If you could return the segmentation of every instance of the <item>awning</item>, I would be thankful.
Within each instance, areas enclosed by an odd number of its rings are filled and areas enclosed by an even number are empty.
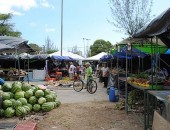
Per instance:
[[[8,36],[0,36],[0,48],[1,52],[3,51],[7,53],[12,53],[16,51],[17,50],[20,52],[34,52],[34,51],[27,43],[29,42],[26,40],[21,38]]]
[[[150,38],[148,37],[158,36],[164,43],[166,45],[169,47],[170,47],[170,8],[168,9],[162,13],[157,17],[154,19],[148,24],[142,28],[135,34],[132,36],[135,38]]]
[[[125,45],[124,47],[120,49],[121,52],[126,54],[126,52],[128,56],[129,55],[134,57],[138,57],[145,58],[143,57],[147,56],[147,54],[143,52],[142,51],[137,49],[133,47],[131,47],[131,51],[130,49],[129,51]]]
[[[74,61],[74,59],[68,56],[51,56],[51,59],[60,60],[61,61],[63,60],[68,61]]]

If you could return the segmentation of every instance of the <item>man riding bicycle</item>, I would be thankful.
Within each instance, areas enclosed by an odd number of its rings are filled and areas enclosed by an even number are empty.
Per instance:
[[[75,91],[80,92],[83,88],[87,89],[87,90],[90,94],[94,94],[96,92],[97,88],[97,84],[95,80],[93,79],[92,74],[92,70],[91,66],[89,62],[88,62],[84,65],[86,66],[86,70],[85,73],[86,71],[85,80],[79,79],[75,80],[73,83],[73,87]]]
[[[92,78],[92,70],[91,66],[89,62],[88,62],[84,65],[86,65],[86,76],[87,84],[90,78],[91,76]]]

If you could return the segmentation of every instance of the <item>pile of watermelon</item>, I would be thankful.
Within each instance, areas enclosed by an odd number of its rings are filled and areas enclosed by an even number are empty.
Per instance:
[[[28,114],[32,111],[37,112],[41,111],[46,112],[48,112],[57,107],[60,107],[58,106],[62,103],[58,100],[57,101],[57,97],[56,93],[48,89],[42,89],[35,85],[33,86],[27,83],[23,83],[16,81],[12,83],[8,83],[6,82],[1,86],[0,87],[0,97],[2,97],[2,104],[0,104],[0,117],[10,117],[17,116],[22,117]]]

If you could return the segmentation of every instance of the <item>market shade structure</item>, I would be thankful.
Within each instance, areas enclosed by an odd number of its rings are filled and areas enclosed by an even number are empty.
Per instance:
[[[62,54],[62,56],[69,56],[69,57],[74,59],[77,60],[83,60],[85,58],[77,54],[75,54],[71,52],[69,52],[63,51]],[[61,56],[61,52],[59,51],[57,52],[55,52],[50,54],[49,53],[50,57],[55,56]]]
[[[9,36],[0,36],[0,47],[1,53],[4,52],[8,53],[12,53],[16,52],[16,50],[20,52],[34,52],[34,51],[27,43],[29,42],[26,40],[21,38]]]
[[[166,45],[159,39],[156,39],[155,37],[153,38],[152,39],[152,44],[150,38],[130,38],[130,39],[128,38],[123,40],[115,46],[115,47],[119,48],[117,47],[121,48],[127,45],[127,43],[131,43],[132,47],[133,47],[147,54],[151,54],[155,53],[158,54],[156,53],[164,54],[167,50],[168,49]],[[119,50],[118,48],[117,50]],[[154,49],[154,53],[153,51]],[[114,54],[113,52],[112,54]]]
[[[62,61],[74,61],[74,59],[68,56],[51,56],[51,59]]]
[[[100,58],[101,61],[105,61],[109,60],[113,58],[113,55],[109,54],[105,55]]]
[[[163,41],[166,46],[170,48],[170,31],[169,33],[170,29],[170,8],[168,9],[162,13],[157,17],[154,19],[148,24],[142,28],[135,34],[132,36],[135,38],[147,38],[155,36],[157,36]]]
[[[84,61],[99,61],[104,55],[108,55],[107,54],[106,52],[102,52],[98,54],[88,58],[84,59]]]
[[[142,51],[137,49],[138,48],[131,47],[131,50],[128,50],[126,46],[120,49],[120,51],[125,54],[123,55],[126,55],[126,52],[128,56],[138,57],[145,58],[143,57],[147,56],[147,54],[143,52]]]
[[[170,49],[169,49],[164,53],[166,54],[170,54]]]

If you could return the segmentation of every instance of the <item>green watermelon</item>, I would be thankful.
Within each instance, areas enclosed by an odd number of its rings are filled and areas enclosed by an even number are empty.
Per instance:
[[[33,96],[29,98],[28,102],[33,105],[37,103],[37,98],[34,96]]]
[[[41,107],[39,104],[34,104],[33,106],[33,110],[36,112],[40,111]]]
[[[57,107],[59,107],[61,104],[61,102],[57,100],[55,100],[56,106]]]
[[[44,95],[44,94],[43,90],[38,90],[35,92],[35,96],[38,98],[45,96]]]
[[[4,117],[13,117],[15,114],[15,109],[11,108],[13,107],[7,107],[9,108],[5,109],[4,115],[6,116]]]
[[[4,115],[4,109],[0,109],[0,117],[3,117]]]
[[[21,90],[22,84],[21,83],[16,81],[16,83],[15,81],[12,85],[12,89],[10,90],[14,93],[21,91],[22,89]]]
[[[4,100],[3,103],[3,108],[6,109],[8,107],[12,107],[13,103],[12,105],[12,101],[8,100]]]
[[[12,85],[10,83],[6,82],[5,82],[2,87],[2,90],[5,92],[10,92],[12,87]]]
[[[54,103],[52,102],[45,102],[47,103],[43,103],[41,107],[42,111],[43,111],[47,112],[52,110],[53,108],[54,110]]]
[[[0,90],[0,96],[2,96],[4,92],[2,91],[4,90]]]
[[[10,94],[10,98],[13,98],[14,96],[15,95],[11,92],[7,92]]]
[[[3,92],[2,96],[3,100],[10,99],[11,96],[9,92]]]
[[[22,106],[24,107],[28,114],[31,110],[30,107],[27,105]]]
[[[31,89],[31,85],[27,83],[23,82],[22,85],[22,89],[23,91],[27,91],[27,90]]]
[[[32,109],[32,105],[28,103],[25,105],[28,106],[30,108],[30,112]]]
[[[25,92],[23,91],[18,91],[20,92],[16,92],[14,96],[15,99],[24,98],[24,96]]]
[[[15,108],[19,107],[17,106],[22,106],[22,102],[20,100],[16,100],[13,106]]]
[[[46,102],[46,98],[42,97],[38,99],[38,104],[42,105],[42,104]]]
[[[26,107],[20,106],[16,108],[16,116],[18,116],[22,117],[26,115],[27,114],[27,110],[24,108]]]
[[[53,102],[54,100],[53,95],[50,94],[45,96],[46,100],[46,102]]]
[[[47,89],[45,91],[44,89],[44,94],[45,96],[51,94],[51,90]]]
[[[32,89],[34,94],[35,94],[35,92],[39,89],[38,86],[32,86],[31,89]]]
[[[33,96],[33,91],[31,89],[26,91],[24,96],[26,97],[24,98],[31,98],[29,97]]]
[[[11,98],[12,99],[8,99],[12,102],[12,105],[13,107],[16,101],[15,99]]]
[[[20,99],[16,99],[22,103],[22,105],[28,104],[27,103],[27,99],[23,98],[18,98]]]

